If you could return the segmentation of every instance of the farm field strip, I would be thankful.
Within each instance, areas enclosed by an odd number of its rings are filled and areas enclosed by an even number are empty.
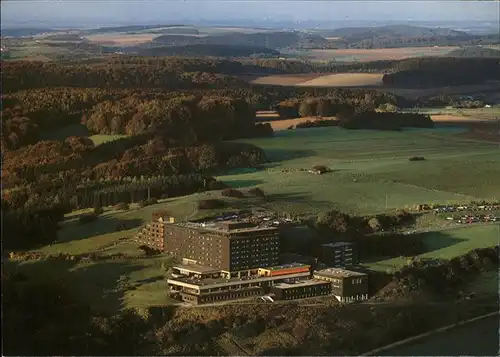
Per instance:
[[[325,87],[329,86],[336,87],[342,87],[371,86],[377,86],[382,85],[382,80],[383,74],[379,73],[340,73],[336,74],[323,75],[318,77],[295,85],[300,86]]]
[[[105,45],[115,45],[120,46],[135,45],[152,41],[156,37],[160,36],[162,34],[155,34],[149,33],[137,34],[115,33],[110,33],[106,34],[97,34],[84,37],[89,41],[93,43]]]
[[[442,56],[460,47],[455,46],[445,46],[441,47],[409,47],[395,48],[373,49],[342,49],[310,50],[305,52],[291,51],[285,53],[293,56],[294,54],[301,58],[306,58],[317,61],[334,60],[341,62],[348,61],[354,61],[365,62],[377,60],[395,60],[414,57],[435,56]]]

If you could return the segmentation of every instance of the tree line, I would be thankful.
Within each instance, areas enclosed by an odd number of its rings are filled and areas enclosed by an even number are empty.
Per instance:
[[[496,58],[474,58],[430,57],[428,58],[413,58],[404,60],[397,63],[396,72],[384,75],[383,80],[384,85],[396,87],[435,87],[480,84],[489,80],[496,80],[500,79],[500,67]]]
[[[249,144],[226,142],[181,147],[168,145],[162,138],[134,137],[116,140],[95,147],[82,138],[69,138],[63,142],[57,141],[46,141],[14,151],[4,153],[4,160],[2,174],[3,185],[4,189],[25,185],[34,184],[40,185],[46,182],[51,183],[55,180],[61,180],[65,182],[81,182],[85,180],[96,180],[108,177],[134,177],[158,175],[176,175],[201,171],[205,172],[224,167],[245,167],[259,165],[267,160],[262,149]],[[71,147],[71,141],[85,144]]]
[[[154,65],[147,65],[132,62],[87,64],[69,63],[49,63],[24,61],[2,62],[3,89],[5,93],[24,89],[35,88],[65,87],[90,88],[96,87],[107,88],[164,88],[177,89],[200,88],[221,88],[229,86],[246,87],[246,82],[223,72],[226,62],[195,61],[193,60],[179,61],[178,60],[158,62]],[[235,62],[234,66],[242,66]]]
[[[405,127],[426,128],[434,128],[434,123],[430,116],[425,114],[415,113],[391,112],[379,112],[372,110],[367,110],[360,112],[343,112],[341,116],[337,117],[339,121],[339,126],[346,129],[361,129],[384,130],[400,130]]]

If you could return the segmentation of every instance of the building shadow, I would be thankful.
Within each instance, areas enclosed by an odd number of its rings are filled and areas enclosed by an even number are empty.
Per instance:
[[[248,179],[250,180],[233,180],[225,182],[223,178],[222,177],[220,181],[222,181],[223,182],[232,188],[244,188],[256,186],[263,183],[265,182],[262,180]]]
[[[136,285],[129,281],[129,277],[131,273],[144,269],[143,265],[136,263],[132,263],[125,261],[103,261],[81,266],[71,270],[68,277],[77,293],[88,301],[95,310],[116,314],[125,307],[124,303],[125,293],[136,288]]]

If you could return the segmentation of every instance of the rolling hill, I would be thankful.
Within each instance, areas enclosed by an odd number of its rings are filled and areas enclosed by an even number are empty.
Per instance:
[[[169,46],[155,47],[147,49],[138,50],[138,55],[149,56],[179,56],[202,57],[206,56],[217,57],[247,57],[258,54],[272,56],[276,56],[280,54],[279,52],[265,47],[255,46],[232,45],[212,44],[192,44],[194,45],[176,46]]]
[[[445,56],[452,57],[461,57],[474,58],[478,57],[495,58],[500,58],[500,51],[495,49],[490,48],[478,47],[466,47],[451,51]]]
[[[202,44],[211,45],[233,45],[256,46],[265,47],[275,49],[290,47],[295,47],[299,45],[314,47],[322,46],[328,42],[324,37],[318,35],[295,32],[290,32],[276,31],[278,32],[256,33],[230,33],[222,35],[216,35],[201,37],[174,35],[166,35],[160,36],[154,39],[153,43],[170,46]]]

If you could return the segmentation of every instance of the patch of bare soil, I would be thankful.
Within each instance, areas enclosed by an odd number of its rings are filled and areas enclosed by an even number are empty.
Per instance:
[[[334,117],[324,117],[320,118],[314,117],[305,117],[301,118],[287,119],[281,120],[277,120],[262,122],[265,123],[269,123],[273,129],[274,131],[278,131],[285,130],[292,126],[308,121],[325,120],[332,120],[336,118]]]
[[[149,42],[153,39],[159,35],[156,34],[99,34],[95,35],[87,36],[86,39],[93,43],[105,45],[130,46]]]
[[[255,78],[249,78],[250,83],[255,84],[273,85],[290,86],[296,85],[313,79],[319,76],[318,74],[293,74],[291,75],[278,75],[262,76]]]
[[[300,86],[321,87],[345,87],[368,86],[377,86],[382,85],[382,81],[383,73],[338,73],[335,74],[320,76],[314,79],[304,82],[296,85]]]

